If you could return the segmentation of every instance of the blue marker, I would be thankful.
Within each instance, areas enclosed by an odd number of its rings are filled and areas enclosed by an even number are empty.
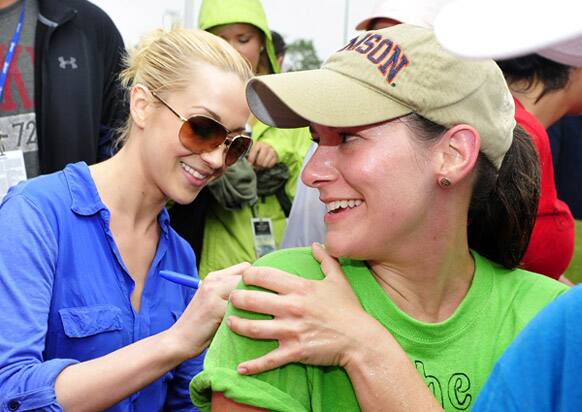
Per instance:
[[[196,289],[198,288],[201,281],[196,275],[192,276],[167,270],[160,270],[160,276],[165,279],[175,283]]]

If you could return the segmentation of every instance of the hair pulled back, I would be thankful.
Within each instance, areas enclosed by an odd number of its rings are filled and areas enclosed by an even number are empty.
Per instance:
[[[536,219],[540,190],[540,178],[539,163],[536,150],[530,138],[523,128],[517,125],[514,131],[512,143],[504,158],[499,172],[484,153],[480,152],[476,165],[476,176],[468,213],[468,239],[469,247],[491,260],[507,268],[514,268],[518,266],[527,248]],[[446,128],[416,114],[406,116],[407,123],[421,140],[430,142],[440,137]]]
[[[224,71],[236,74],[244,82],[252,76],[252,71],[245,59],[224,40],[205,31],[179,28],[173,28],[169,31],[158,29],[145,36],[135,48],[128,51],[124,62],[126,67],[120,74],[120,81],[127,94],[135,84],[142,84],[150,90],[162,95],[168,92],[183,90],[197,80],[195,74],[197,66],[209,65]],[[131,116],[121,129],[116,145],[121,146],[127,139],[131,125]]]

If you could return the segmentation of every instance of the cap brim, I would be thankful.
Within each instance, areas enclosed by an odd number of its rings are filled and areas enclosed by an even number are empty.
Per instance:
[[[570,41],[565,41],[548,48],[538,51],[537,53],[550,60],[566,65],[580,68],[582,65],[582,35]]]
[[[246,90],[247,101],[253,114],[262,122],[275,127],[284,128],[304,127],[312,123],[333,127],[352,127],[372,124],[400,117],[413,112],[411,108],[393,100],[387,95],[374,90],[355,79],[328,69],[319,69],[255,77],[248,82]]]
[[[435,18],[434,27],[436,36],[443,46],[451,52],[462,57],[478,59],[488,58],[499,59],[511,58],[533,53],[560,43],[582,36],[582,25],[579,20],[582,13],[582,0],[553,0],[549,7],[547,1],[535,0],[492,0],[488,1],[458,0],[445,5]]]

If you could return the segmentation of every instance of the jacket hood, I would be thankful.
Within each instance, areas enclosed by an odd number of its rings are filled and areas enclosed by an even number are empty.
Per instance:
[[[200,9],[198,17],[198,27],[202,30],[208,30],[213,27],[220,25],[236,23],[244,23],[253,25],[262,31],[265,37],[265,49],[267,53],[273,73],[279,73],[280,69],[276,57],[271,35],[263,8],[259,0],[203,0]]]

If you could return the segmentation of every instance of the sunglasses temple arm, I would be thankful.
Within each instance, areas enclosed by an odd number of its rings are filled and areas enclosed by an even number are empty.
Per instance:
[[[189,121],[177,112],[164,100],[156,94],[152,92],[151,92],[153,96],[161,102],[165,106],[175,115],[181,120],[185,122]]]

